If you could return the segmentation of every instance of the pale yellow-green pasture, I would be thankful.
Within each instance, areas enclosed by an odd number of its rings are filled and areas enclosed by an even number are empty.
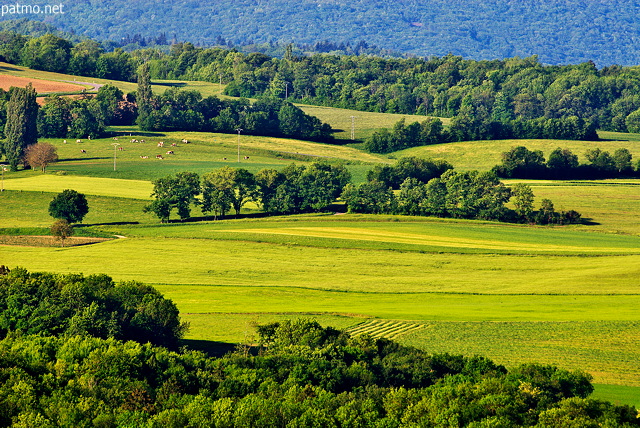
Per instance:
[[[365,112],[347,109],[343,109],[331,107],[297,104],[305,113],[317,117],[323,122],[330,124],[333,129],[338,131],[333,135],[342,140],[350,140],[351,136],[352,124],[353,124],[354,135],[356,140],[363,140],[370,136],[376,131],[382,128],[392,129],[393,125],[404,118],[406,124],[414,122],[422,122],[430,118],[427,116],[369,112]],[[446,126],[450,123],[450,119],[446,118],[440,118]],[[352,123],[352,115],[354,118]]]
[[[417,147],[393,153],[395,157],[412,156],[435,158],[443,159],[451,163],[456,169],[469,170],[488,170],[502,162],[501,155],[514,147],[523,146],[530,150],[541,150],[546,160],[551,152],[557,148],[568,149],[579,158],[579,163],[587,163],[585,154],[588,150],[598,148],[607,151],[611,154],[620,148],[627,148],[636,160],[640,157],[640,142],[627,140],[578,141],[568,140],[489,140],[485,141],[468,141]]]
[[[6,190],[25,191],[34,191],[54,193],[59,193],[66,189],[71,189],[87,195],[107,196],[116,197],[138,199],[146,199],[150,200],[153,187],[151,181],[135,180],[126,180],[106,178],[86,177],[66,175],[42,174],[38,171],[32,171],[28,173],[22,174],[20,178],[8,179],[4,181],[4,186]]]
[[[640,255],[587,257],[581,256],[566,256],[429,253],[343,248],[324,248],[295,245],[242,241],[225,241],[212,239],[156,238],[129,238],[89,246],[69,248],[30,248],[0,247],[0,259],[4,265],[25,267],[31,270],[91,273],[107,272],[118,280],[138,280],[151,284],[248,286],[253,287],[287,287],[348,292],[527,294],[640,294]]]

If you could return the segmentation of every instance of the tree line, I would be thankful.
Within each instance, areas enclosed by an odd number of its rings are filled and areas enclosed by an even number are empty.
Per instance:
[[[484,172],[474,171],[464,172],[454,171],[450,165],[442,161],[433,161],[415,158],[403,158],[394,166],[378,166],[367,175],[368,181],[358,185],[348,184],[340,196],[347,206],[349,212],[358,213],[393,214],[491,220],[495,221],[543,224],[565,224],[578,223],[582,215],[574,210],[556,212],[552,200],[542,198],[539,210],[534,210],[534,195],[530,186],[520,183],[510,187],[505,186],[494,172]],[[506,207],[511,201],[513,208]],[[394,192],[394,187],[400,191]]]
[[[529,150],[523,146],[517,146],[501,154],[501,163],[493,167],[492,171],[503,178],[559,179],[595,179],[640,176],[640,162],[632,163],[633,157],[629,150],[625,148],[616,149],[613,154],[600,148],[588,149],[585,154],[586,163],[579,163],[578,156],[574,154],[568,149],[557,148],[551,152],[546,161],[542,150]]]
[[[477,110],[470,107],[462,112],[451,121],[451,125],[446,129],[439,118],[430,118],[420,123],[415,121],[407,125],[404,118],[394,124],[392,129],[383,128],[375,132],[365,140],[364,146],[366,150],[375,153],[389,153],[408,148],[427,145],[461,141],[509,139],[549,139],[586,140],[593,141],[599,139],[593,123],[574,116],[555,119],[546,119],[542,118],[529,120],[515,119],[502,122],[498,119],[486,115],[478,114]]]
[[[344,166],[321,163],[313,163],[306,166],[289,165],[280,171],[273,169],[264,169],[254,174],[243,168],[222,167],[200,176],[192,172],[182,172],[155,180],[152,196],[155,200],[145,207],[145,211],[154,213],[162,222],[168,221],[172,212],[176,211],[182,221],[191,217],[191,208],[198,205],[203,213],[212,214],[215,218],[224,217],[232,208],[238,217],[242,208],[248,201],[253,201],[260,205],[263,211],[268,214],[293,214],[305,212],[321,211],[334,202],[350,179],[350,174]]]
[[[201,94],[194,90],[182,90],[178,88],[167,89],[162,95],[153,95],[148,64],[143,64],[138,71],[138,80],[137,103],[138,113],[137,122],[142,130],[176,131],[195,131],[232,133],[239,129],[246,134],[299,138],[307,140],[329,142],[333,140],[330,125],[321,122],[317,117],[307,115],[300,109],[287,101],[273,97],[262,97],[252,103],[246,98],[235,100],[222,100],[212,95],[203,99]]]
[[[174,347],[184,331],[174,304],[148,286],[134,282],[115,284],[107,275],[91,275],[32,273],[20,268],[0,268],[0,334],[0,426],[31,427],[112,427],[117,426],[162,427],[381,426],[507,426],[544,427],[589,426],[639,426],[636,408],[588,398],[593,390],[590,374],[531,362],[508,369],[484,357],[435,354],[364,335],[355,337],[312,320],[291,320],[256,326],[254,345],[240,345],[235,351],[216,358],[185,347]]]
[[[254,174],[243,168],[224,167],[200,176],[192,172],[184,172],[154,180],[153,202],[145,207],[145,211],[153,213],[163,222],[168,222],[174,209],[182,221],[190,219],[193,206],[199,206],[203,214],[212,214],[214,218],[223,217],[232,209],[237,217],[246,202],[253,201],[267,214],[293,214],[326,210],[339,196],[346,205],[349,212],[360,213],[412,215],[548,224],[566,224],[580,222],[581,215],[573,210],[556,212],[551,200],[543,199],[539,211],[534,210],[534,194],[529,186],[520,183],[511,188],[504,185],[493,172],[457,172],[446,162],[409,157],[401,159],[394,166],[377,166],[367,174],[368,181],[357,186],[350,183],[350,174],[344,166],[315,163],[304,166],[290,165],[281,170],[264,169]],[[511,200],[516,208],[512,209],[505,206]]]
[[[481,139],[503,134],[524,135],[529,134],[556,136],[574,134],[573,127],[579,132],[572,138],[593,138],[593,129],[636,133],[640,128],[640,79],[633,68],[613,65],[598,69],[592,62],[563,66],[542,65],[536,56],[487,61],[466,60],[458,56],[419,58],[384,58],[373,56],[333,55],[322,54],[298,55],[290,47],[281,59],[260,53],[242,53],[233,49],[197,47],[188,42],[173,44],[168,53],[155,47],[127,52],[121,50],[105,53],[96,41],[86,40],[73,45],[67,40],[51,35],[34,38],[5,34],[0,40],[0,55],[8,61],[39,69],[128,81],[135,81],[137,68],[142,64],[148,64],[151,79],[168,79],[199,80],[227,84],[225,94],[238,97],[270,96],[297,102],[368,111],[425,115],[456,118],[463,123],[471,121],[472,139]],[[502,123],[498,129],[487,128],[487,123]],[[519,121],[525,123],[524,128],[518,126]]]

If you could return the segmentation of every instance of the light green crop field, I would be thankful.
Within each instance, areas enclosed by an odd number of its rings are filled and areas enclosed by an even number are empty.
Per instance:
[[[569,228],[536,228],[490,223],[370,216],[307,216],[161,225],[149,220],[136,224],[111,224],[103,217],[99,229],[128,237],[95,245],[67,248],[0,247],[2,264],[46,271],[96,273],[106,272],[118,280],[138,280],[153,285],[178,304],[184,319],[192,323],[189,339],[241,342],[249,340],[248,324],[298,316],[319,317],[329,324],[337,318],[343,328],[370,319],[404,320],[426,326],[396,339],[402,342],[434,350],[486,355],[506,365],[527,361],[539,361],[591,372],[599,383],[638,386],[637,344],[640,265],[640,241],[639,237],[586,232]],[[9,191],[0,196],[3,205],[21,205],[20,198],[30,199],[36,193],[45,202],[51,194]],[[113,216],[134,216],[134,211]]]
[[[304,112],[310,115],[318,117],[321,121],[331,125],[333,129],[337,131],[334,135],[337,139],[344,140],[351,140],[351,131],[353,126],[355,140],[363,140],[370,136],[376,131],[382,128],[387,128],[391,129],[397,122],[404,118],[407,124],[414,122],[422,122],[428,119],[429,116],[366,112],[328,107],[297,104]],[[447,118],[441,118],[444,124],[448,125],[451,120]],[[352,123],[352,115],[354,118]]]

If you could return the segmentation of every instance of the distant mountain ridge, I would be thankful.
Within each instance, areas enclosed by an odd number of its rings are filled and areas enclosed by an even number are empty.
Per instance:
[[[41,20],[54,25],[60,30],[104,40],[118,40],[138,34],[144,37],[156,37],[165,32],[169,38],[212,46],[222,39],[238,44],[263,43],[288,43],[309,44],[326,40],[334,43],[363,41],[381,48],[422,56],[442,56],[450,53],[472,59],[492,59],[538,55],[541,62],[551,64],[573,64],[593,60],[599,67],[613,64],[628,65],[640,64],[640,2],[633,0],[465,0],[455,2],[444,0],[218,0],[211,2],[192,0],[108,0],[78,0],[64,4],[64,14],[16,15],[6,14],[1,20],[24,18]]]

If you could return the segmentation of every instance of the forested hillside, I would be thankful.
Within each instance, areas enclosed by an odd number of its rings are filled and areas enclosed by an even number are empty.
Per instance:
[[[640,63],[640,52],[637,46],[640,29],[636,24],[639,6],[635,0],[522,0],[467,0],[463,2],[452,2],[444,0],[416,1],[355,0],[350,2],[333,0],[219,0],[215,2],[180,0],[169,2],[150,0],[131,2],[123,0],[97,1],[82,0],[66,3],[62,14],[5,14],[0,20],[27,18],[47,21],[62,30],[106,40],[120,41],[128,38],[133,41],[154,40],[165,38],[169,41],[189,41],[205,45],[227,42],[238,44],[261,43],[285,43],[312,44],[327,40],[326,50],[347,42],[353,46],[361,41],[387,49],[423,56],[452,54],[474,59],[491,59],[538,54],[544,63],[565,64],[592,60],[600,66],[615,64],[630,65]]]

